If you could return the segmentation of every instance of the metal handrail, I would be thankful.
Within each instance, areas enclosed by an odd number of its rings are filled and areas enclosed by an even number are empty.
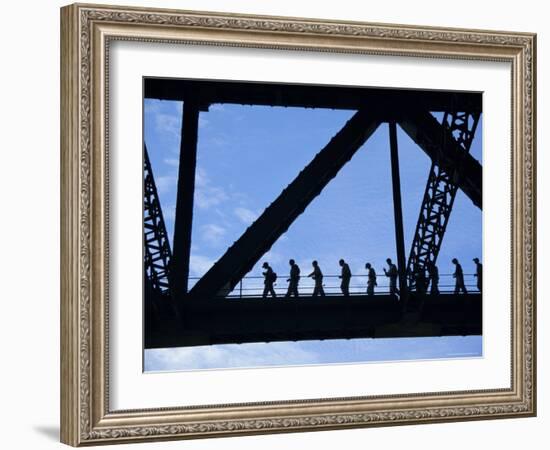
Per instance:
[[[263,281],[265,276],[251,275],[242,278],[236,288],[225,297],[230,298],[238,298],[257,297],[262,295],[264,287]],[[314,282],[312,278],[307,275],[300,275],[299,279],[309,282],[299,285],[299,291],[300,297],[311,297],[314,286]],[[377,274],[377,286],[373,295],[385,295],[389,294],[389,278],[383,274]],[[287,290],[288,286],[287,280],[290,276],[279,276],[277,281],[274,285],[274,290],[278,296],[284,296]],[[366,295],[367,282],[359,284],[350,284],[349,288],[351,296]],[[469,292],[478,292],[474,273],[465,273],[463,277],[469,281],[464,283],[466,288]],[[327,284],[322,283],[327,296],[341,295],[339,284]],[[438,285],[440,293],[454,293],[454,284],[449,284],[450,280]],[[323,279],[339,279],[340,275],[329,274],[323,276]],[[367,273],[366,274],[352,275],[352,279],[356,278],[364,279],[368,277]],[[439,274],[440,279],[454,276],[449,273]],[[200,279],[202,277],[189,277],[189,281]],[[247,280],[255,284],[251,286],[246,286]],[[428,286],[427,293],[429,293],[429,277],[427,280]]]
[[[264,276],[246,276],[242,278],[243,280],[248,279],[264,279]],[[323,275],[323,278],[339,278],[341,275],[334,275]],[[357,275],[352,275],[351,278],[361,277],[365,278],[369,276],[366,274],[359,274]],[[463,276],[475,276],[475,273],[464,273]],[[197,280],[203,277],[189,277],[189,280]],[[382,272],[382,274],[378,273],[376,278],[386,277]],[[299,278],[302,279],[302,278],[306,279],[311,277],[305,275],[300,275]],[[453,276],[453,274],[439,274],[440,277],[447,276]],[[278,278],[281,279],[285,277],[281,276]]]

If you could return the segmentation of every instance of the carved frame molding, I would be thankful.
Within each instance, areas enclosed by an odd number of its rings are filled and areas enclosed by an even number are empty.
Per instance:
[[[73,446],[153,440],[316,430],[339,428],[528,416],[536,415],[536,314],[535,303],[536,249],[535,96],[536,38],[534,34],[363,23],[203,12],[181,11],[76,4],[61,9],[61,37],[62,74],[61,123],[62,242],[61,317],[61,440]],[[410,56],[428,58],[509,61],[512,67],[512,299],[512,385],[510,389],[295,401],[131,411],[110,411],[108,391],[108,241],[106,231],[108,227],[108,121],[107,100],[109,44],[113,39],[209,45]]]

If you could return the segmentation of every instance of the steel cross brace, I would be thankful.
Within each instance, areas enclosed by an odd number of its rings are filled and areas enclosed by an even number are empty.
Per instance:
[[[407,271],[408,283],[411,290],[415,290],[415,271],[420,270],[426,270],[428,262],[436,263],[459,185],[458,182],[461,176],[459,165],[441,164],[442,160],[441,154],[444,150],[440,149],[435,154],[430,171],[407,265]],[[455,148],[459,148],[466,155],[468,154],[475,134],[480,115],[479,113],[455,112],[444,114],[441,126],[443,137],[443,146],[451,139]],[[481,207],[481,203],[476,206]]]
[[[144,270],[146,279],[146,283],[155,293],[163,295],[170,295],[170,269],[171,251],[161,207],[148,155],[147,147],[145,145],[144,150],[144,223],[143,227],[144,235]]]

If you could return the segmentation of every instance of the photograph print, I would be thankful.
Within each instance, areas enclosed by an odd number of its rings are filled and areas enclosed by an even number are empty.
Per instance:
[[[144,371],[168,371],[360,363],[482,357],[482,276],[483,272],[482,171],[482,93],[472,92],[160,78],[143,78],[143,253]]]

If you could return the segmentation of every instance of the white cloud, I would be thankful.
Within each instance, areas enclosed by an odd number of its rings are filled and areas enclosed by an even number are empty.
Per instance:
[[[320,362],[320,355],[316,352],[304,349],[299,343],[280,342],[268,343],[228,344],[222,345],[167,349],[145,350],[145,371],[204,369],[214,368],[275,366],[305,364],[315,364]]]
[[[217,207],[214,211],[219,218],[225,222],[227,218],[227,214],[223,212],[223,211],[218,208]]]
[[[160,108],[160,102],[159,100],[151,99],[146,99],[144,103],[144,109],[145,113],[155,113],[159,112]]]
[[[179,167],[179,160],[176,158],[167,158],[162,161],[167,165],[168,165],[172,167]]]
[[[155,182],[157,189],[160,193],[169,192],[175,189],[177,182],[177,177],[172,175],[167,175],[165,176],[155,177]]]
[[[209,108],[209,112],[220,112],[225,110],[225,108],[223,104],[211,104]]]
[[[175,101],[169,100],[171,101],[167,101],[168,105],[171,105],[173,112],[178,115],[182,115],[183,109],[183,102],[181,101]]]
[[[223,188],[211,184],[211,181],[206,172],[202,168],[197,168],[195,176],[195,197],[194,197],[196,206],[201,209],[209,209],[220,204],[229,199],[229,197]]]
[[[201,227],[201,236],[204,241],[213,246],[218,246],[221,242],[226,233],[225,228],[215,224],[208,224]]]
[[[163,211],[163,217],[165,221],[174,221],[175,219],[175,205],[171,205],[166,208],[163,208],[162,213]]]
[[[207,140],[208,144],[219,147],[222,147],[226,145],[228,141],[227,140],[227,139],[221,136],[210,136]]]
[[[209,126],[210,121],[203,116],[204,115],[199,115],[199,128],[205,128]]]
[[[168,371],[225,368],[241,368],[298,365],[343,363],[350,362],[404,361],[414,359],[427,359],[472,356],[482,356],[482,340],[480,336],[438,338],[412,338],[332,340],[303,342],[286,342],[231,344],[182,348],[145,350],[145,371]]]
[[[258,261],[258,264],[263,264],[264,261],[267,261],[270,265],[274,265],[282,263],[285,259],[280,253],[272,251],[268,251],[268,252],[264,254],[264,255],[260,261]]]
[[[196,168],[195,179],[195,186],[198,187],[204,187],[208,185],[210,181],[207,175],[205,170],[200,168]]]
[[[174,114],[157,113],[155,117],[156,130],[160,133],[166,135],[171,138],[175,138],[179,139],[180,133],[181,122],[180,117]]]
[[[249,209],[242,207],[238,207],[234,209],[234,213],[243,223],[248,225],[254,222],[258,216],[255,212]]]
[[[195,277],[199,277],[203,275],[211,268],[215,261],[210,258],[205,256],[192,253],[190,259],[190,272],[191,276]]]
[[[202,209],[208,209],[214,206],[216,206],[227,200],[228,200],[228,196],[222,188],[211,186],[207,186],[201,187],[197,185],[195,192],[195,202],[198,207]]]

